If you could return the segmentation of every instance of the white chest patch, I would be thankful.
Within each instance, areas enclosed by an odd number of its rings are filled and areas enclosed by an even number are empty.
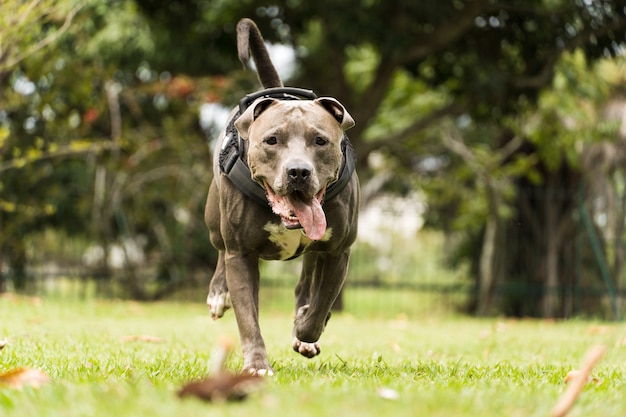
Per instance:
[[[313,242],[303,233],[303,229],[287,229],[282,223],[278,224],[269,222],[263,227],[269,234],[269,240],[280,248],[279,259],[282,260],[288,259],[295,255],[301,247],[305,248]],[[332,228],[327,228],[321,241],[328,241],[332,235]]]

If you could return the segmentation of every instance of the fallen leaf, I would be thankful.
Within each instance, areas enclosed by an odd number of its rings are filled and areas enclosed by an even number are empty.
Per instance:
[[[32,297],[28,300],[30,300],[30,304],[34,306],[40,306],[44,303],[43,302],[42,298],[38,297]]]
[[[607,326],[599,325],[596,325],[589,327],[587,332],[591,335],[602,335],[606,334],[611,333],[613,329]]]
[[[573,370],[569,372],[568,372],[564,379],[564,383],[568,383],[578,377],[581,372],[580,370]],[[587,378],[586,382],[589,383],[593,382],[595,384],[599,384],[602,382],[599,378],[595,377],[587,376]]]
[[[42,298],[38,297],[19,296],[14,294],[8,293],[3,293],[5,294],[0,294],[0,298],[8,301],[14,304],[18,304],[27,303],[37,307],[43,304]]]
[[[127,336],[123,338],[123,341],[128,342],[135,342],[135,341],[151,343],[164,343],[165,340],[161,338],[153,336],[147,335],[135,335],[133,336]]]
[[[180,398],[191,397],[195,397],[207,401],[219,402],[232,401],[240,401],[244,399],[253,391],[259,388],[260,384],[266,380],[262,376],[249,374],[231,374],[226,372],[222,372],[214,376],[201,380],[188,383],[177,393]]]
[[[29,386],[37,388],[51,381],[48,375],[39,370],[31,368],[17,368],[0,374],[0,387],[17,388],[21,388],[25,386]]]
[[[240,401],[244,399],[253,391],[259,388],[266,379],[259,373],[251,373],[250,370],[240,373],[232,373],[225,369],[225,363],[234,347],[234,342],[229,338],[225,337],[220,339],[212,360],[211,367],[211,376],[201,380],[189,382],[179,390],[178,394],[179,398],[194,397],[207,401],[219,402],[232,401]]]

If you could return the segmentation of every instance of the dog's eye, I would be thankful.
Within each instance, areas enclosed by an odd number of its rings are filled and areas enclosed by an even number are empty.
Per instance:
[[[318,136],[315,141],[316,145],[321,146],[323,146],[327,144],[328,142],[327,140],[323,138]]]
[[[270,136],[264,140],[265,143],[269,145],[276,145],[277,143],[277,138],[274,136]]]

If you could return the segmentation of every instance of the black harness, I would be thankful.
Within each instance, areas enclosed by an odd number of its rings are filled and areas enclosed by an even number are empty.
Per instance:
[[[226,129],[224,141],[218,159],[220,171],[226,175],[243,193],[261,205],[267,205],[268,202],[265,189],[252,179],[250,170],[245,159],[245,143],[239,134],[234,124],[240,115],[257,99],[263,97],[268,97],[280,100],[313,100],[318,97],[310,90],[286,87],[266,89],[247,95],[240,101],[238,110],[229,122]],[[330,200],[339,194],[348,183],[356,167],[356,154],[345,132],[341,144],[341,148],[343,157],[338,179],[327,187],[324,200]]]

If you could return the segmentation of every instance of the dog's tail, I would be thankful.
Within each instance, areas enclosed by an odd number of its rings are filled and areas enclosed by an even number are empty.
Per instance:
[[[260,31],[257,26],[251,19],[243,18],[237,23],[237,42],[239,59],[246,66],[250,58],[250,51],[257,69],[257,76],[263,88],[283,87],[282,82],[270,58]]]

